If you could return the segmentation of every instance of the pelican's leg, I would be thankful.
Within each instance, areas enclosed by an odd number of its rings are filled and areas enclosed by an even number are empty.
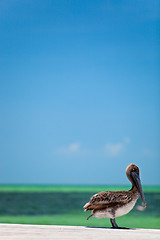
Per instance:
[[[110,222],[111,222],[113,228],[118,228],[118,226],[115,220],[115,218],[110,218]]]
[[[93,213],[86,219],[87,220],[94,215],[93,214]]]

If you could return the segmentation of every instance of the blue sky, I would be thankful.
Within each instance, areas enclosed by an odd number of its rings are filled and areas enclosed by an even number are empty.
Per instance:
[[[158,67],[160,63],[159,52],[159,5],[157,0],[149,1],[122,1],[94,0],[90,1],[50,0],[43,1],[39,0],[26,1],[14,0],[1,0],[0,5],[0,109],[0,152],[1,166],[0,183],[32,183],[57,184],[129,184],[125,174],[125,167],[132,162],[138,165],[142,173],[141,179],[144,184],[160,184],[159,170],[160,166],[160,149],[159,145],[160,139],[160,101],[159,96],[160,84],[159,80],[160,74]]]

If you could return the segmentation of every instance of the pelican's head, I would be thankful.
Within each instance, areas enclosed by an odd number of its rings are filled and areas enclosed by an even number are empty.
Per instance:
[[[140,172],[138,167],[132,163],[131,164],[127,166],[126,170],[126,174],[129,180],[131,181],[132,185],[136,187],[137,188],[142,200],[144,204],[145,209],[146,208],[146,204],[143,191],[142,188],[142,187],[140,179]]]

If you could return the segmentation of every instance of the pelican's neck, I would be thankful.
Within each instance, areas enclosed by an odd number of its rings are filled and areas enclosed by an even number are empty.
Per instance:
[[[137,192],[138,192],[138,191],[137,187],[133,184],[132,183],[132,188],[128,191]]]

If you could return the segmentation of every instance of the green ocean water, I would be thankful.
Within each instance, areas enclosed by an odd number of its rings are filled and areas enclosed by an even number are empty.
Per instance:
[[[52,185],[0,185],[0,223],[13,223],[36,224],[73,225],[78,225],[98,227],[112,227],[108,219],[98,219],[92,218],[87,221],[86,219],[90,212],[84,213],[83,210],[83,206],[90,198],[94,194],[100,191],[107,190],[129,190],[129,186],[90,186]],[[143,186],[147,207],[146,211],[137,211],[136,207],[127,215],[117,218],[117,222],[120,227],[137,228],[160,228],[160,186]],[[136,206],[142,205],[140,197],[137,202]]]

